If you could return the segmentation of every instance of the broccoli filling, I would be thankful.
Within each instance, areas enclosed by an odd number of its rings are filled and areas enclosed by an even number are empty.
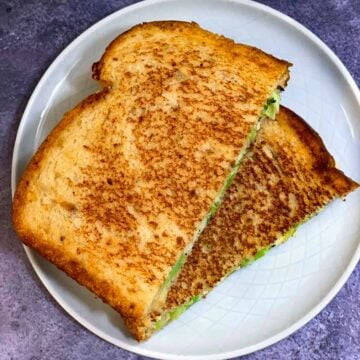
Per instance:
[[[215,214],[227,190],[234,179],[243,158],[246,154],[249,148],[256,138],[258,130],[259,132],[261,120],[266,117],[270,117],[274,120],[277,112],[279,111],[280,101],[280,89],[275,89],[267,101],[261,113],[260,117],[250,132],[242,149],[229,175],[221,189],[219,194],[212,204],[208,212],[200,224],[196,232],[196,235],[191,243],[180,256],[165,280],[158,294],[158,299],[163,301],[168,289],[176,277],[185,262],[187,254],[191,251],[192,244],[194,244],[211,219]]]

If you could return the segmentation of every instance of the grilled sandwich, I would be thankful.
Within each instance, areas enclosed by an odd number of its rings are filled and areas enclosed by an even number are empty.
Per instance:
[[[289,63],[275,58],[255,48],[235,43],[231,40],[204,30],[194,23],[166,21],[141,24],[120,35],[109,45],[100,61],[93,66],[93,77],[103,85],[102,91],[90,96],[65,115],[37,151],[22,177],[15,193],[13,205],[13,221],[15,229],[22,241],[94,293],[120,313],[137,340],[146,337],[141,325],[155,311],[163,306],[169,288],[176,278],[193,246],[218,207],[258,129],[260,119],[267,115],[274,115],[278,107],[278,88],[284,88],[289,77]]]
[[[194,303],[206,295],[211,289],[237,269],[246,266],[263,256],[273,247],[284,242],[295,233],[297,227],[316,214],[333,199],[346,196],[350,192],[356,189],[359,185],[344,175],[340,170],[336,169],[334,160],[328,152],[318,134],[297,115],[282,106],[276,120],[265,119],[257,138],[244,159],[236,176],[216,214],[202,234],[187,259],[177,279],[168,292],[166,304],[162,310],[151,314],[152,321],[144,324],[145,339],[154,332],[162,328],[170,321],[177,318]]]

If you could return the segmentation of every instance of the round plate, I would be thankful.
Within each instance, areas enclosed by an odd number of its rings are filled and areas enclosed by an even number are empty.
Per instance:
[[[148,341],[140,344],[133,340],[126,331],[118,314],[50,264],[28,249],[26,251],[35,271],[50,293],[69,314],[84,326],[102,338],[120,347],[144,355],[167,359],[214,359],[235,357],[263,348],[289,335],[315,316],[331,300],[344,284],[360,257],[359,235],[360,231],[360,191],[349,195],[346,201],[335,201],[318,216],[301,227],[296,236],[251,266],[235,273],[209,294],[206,299],[196,304],[183,315]],[[338,58],[314,35],[292,19],[263,5],[247,1],[200,1],[192,0],[172,1],[156,0],[142,2],[114,13],[90,28],[67,47],[48,69],[36,88],[25,110],[18,132],[13,158],[12,184],[13,192],[24,167],[41,141],[61,118],[64,113],[89,94],[97,90],[98,86],[91,78],[91,64],[99,59],[108,43],[119,34],[139,22],[166,19],[196,21],[204,28],[231,38],[238,42],[253,45],[293,63],[289,85],[284,93],[282,103],[294,110],[311,124],[320,134],[339,167],[355,180],[360,181],[360,120],[360,96],[356,85]]]

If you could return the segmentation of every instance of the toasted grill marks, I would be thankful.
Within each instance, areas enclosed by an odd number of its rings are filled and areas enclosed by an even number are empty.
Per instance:
[[[303,121],[288,109],[282,107],[276,121],[267,120],[263,126],[251,151],[244,161],[218,212],[195,245],[183,268],[177,281],[169,291],[167,301],[167,308],[170,309],[183,303],[193,296],[211,288],[246,258],[255,254],[260,249],[272,244],[290,228],[318,210],[334,198],[344,196],[359,186],[334,167],[334,160],[327,151],[319,136]]]
[[[187,24],[179,26],[146,25],[148,33],[147,40],[152,42],[152,46],[139,48],[137,42],[128,41],[126,48],[122,44],[126,39],[122,36],[111,45],[108,51],[114,56],[119,51],[138,54],[132,61],[121,62],[121,56],[115,56],[119,60],[115,64],[106,61],[107,53],[94,69],[94,78],[100,77],[117,88],[115,104],[123,104],[125,110],[130,108],[127,104],[131,102],[131,111],[125,113],[126,121],[120,128],[131,129],[126,144],[131,144],[132,150],[129,154],[136,154],[138,174],[139,181],[125,185],[132,197],[123,200],[130,205],[150,223],[161,215],[181,229],[178,235],[185,240],[171,245],[177,249],[189,242],[198,223],[205,214],[229,172],[246,137],[257,118],[264,102],[273,87],[274,82],[262,82],[252,74],[250,70],[259,70],[253,61],[257,61],[260,54],[257,50],[239,46],[238,50],[231,41],[205,33],[196,26]],[[168,244],[167,238],[177,237],[177,230],[171,234],[155,230],[155,240],[167,251],[159,257],[157,266],[165,269],[173,263],[177,254]],[[112,188],[102,188],[93,197],[104,198],[107,191],[118,193],[125,190],[116,188],[118,182],[115,175]],[[271,69],[266,74],[275,80],[271,72],[278,61],[268,57],[258,65]],[[159,26],[163,29],[170,29],[173,42],[179,41],[175,50],[168,39],[169,35],[157,31]],[[103,122],[102,129],[106,138],[113,128],[113,122]],[[116,82],[114,66],[117,72],[125,74],[126,82]],[[104,141],[99,153],[107,155],[111,150]],[[234,63],[241,62],[242,66],[229,68],[229,55]],[[115,164],[114,169],[127,168],[126,163]],[[111,176],[112,172],[100,167],[100,173]],[[151,252],[156,255],[156,243],[150,242]],[[191,37],[191,46],[183,37],[188,32]],[[215,46],[210,48],[207,42],[203,45],[204,38]],[[91,165],[89,173],[97,172]],[[104,163],[110,163],[112,159],[106,159]],[[110,214],[107,208],[104,214]],[[120,217],[123,211],[117,211]],[[93,200],[86,195],[85,199]],[[110,195],[109,201],[114,201]]]
[[[113,41],[99,62],[93,65],[93,77],[104,85],[104,90],[89,97],[66,115],[37,152],[21,181],[14,200],[14,221],[16,229],[25,242],[41,253],[43,248],[50,249],[49,259],[79,282],[87,286],[120,312],[128,323],[132,323],[132,330],[139,339],[143,336],[134,321],[145,316],[167,274],[185,248],[192,240],[197,228],[221,188],[264,104],[280,79],[288,76],[288,64],[253,48],[236,44],[232,41],[200,29],[196,24],[177,22],[159,22],[136,26]],[[33,233],[33,241],[27,241],[26,233]],[[58,241],[63,236],[66,241]]]

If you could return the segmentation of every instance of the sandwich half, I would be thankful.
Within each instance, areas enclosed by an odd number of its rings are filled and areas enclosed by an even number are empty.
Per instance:
[[[66,114],[37,151],[19,182],[13,201],[13,224],[21,240],[81,284],[87,287],[121,314],[130,330],[138,340],[145,337],[138,325],[164,303],[169,287],[174,280],[199,236],[218,207],[258,129],[260,119],[276,112],[278,105],[278,88],[284,88],[289,76],[289,64],[255,48],[235,43],[231,40],[204,30],[194,23],[167,21],[141,24],[122,34],[109,45],[100,61],[93,66],[93,77],[103,85],[103,90],[90,96]]]
[[[345,196],[360,186],[335,168],[335,161],[328,152],[318,134],[298,116],[282,106],[276,120],[265,119],[254,143],[244,159],[236,176],[217,212],[194,246],[177,279],[168,292],[166,304],[162,310],[151,314],[151,322],[144,325],[143,333],[145,338],[149,337],[153,332],[162,328],[170,321],[177,318],[194,303],[203,297],[215,286],[235,270],[245,266],[265,255],[270,248],[282,243],[295,233],[297,227],[320,211],[324,206],[334,199]]]

